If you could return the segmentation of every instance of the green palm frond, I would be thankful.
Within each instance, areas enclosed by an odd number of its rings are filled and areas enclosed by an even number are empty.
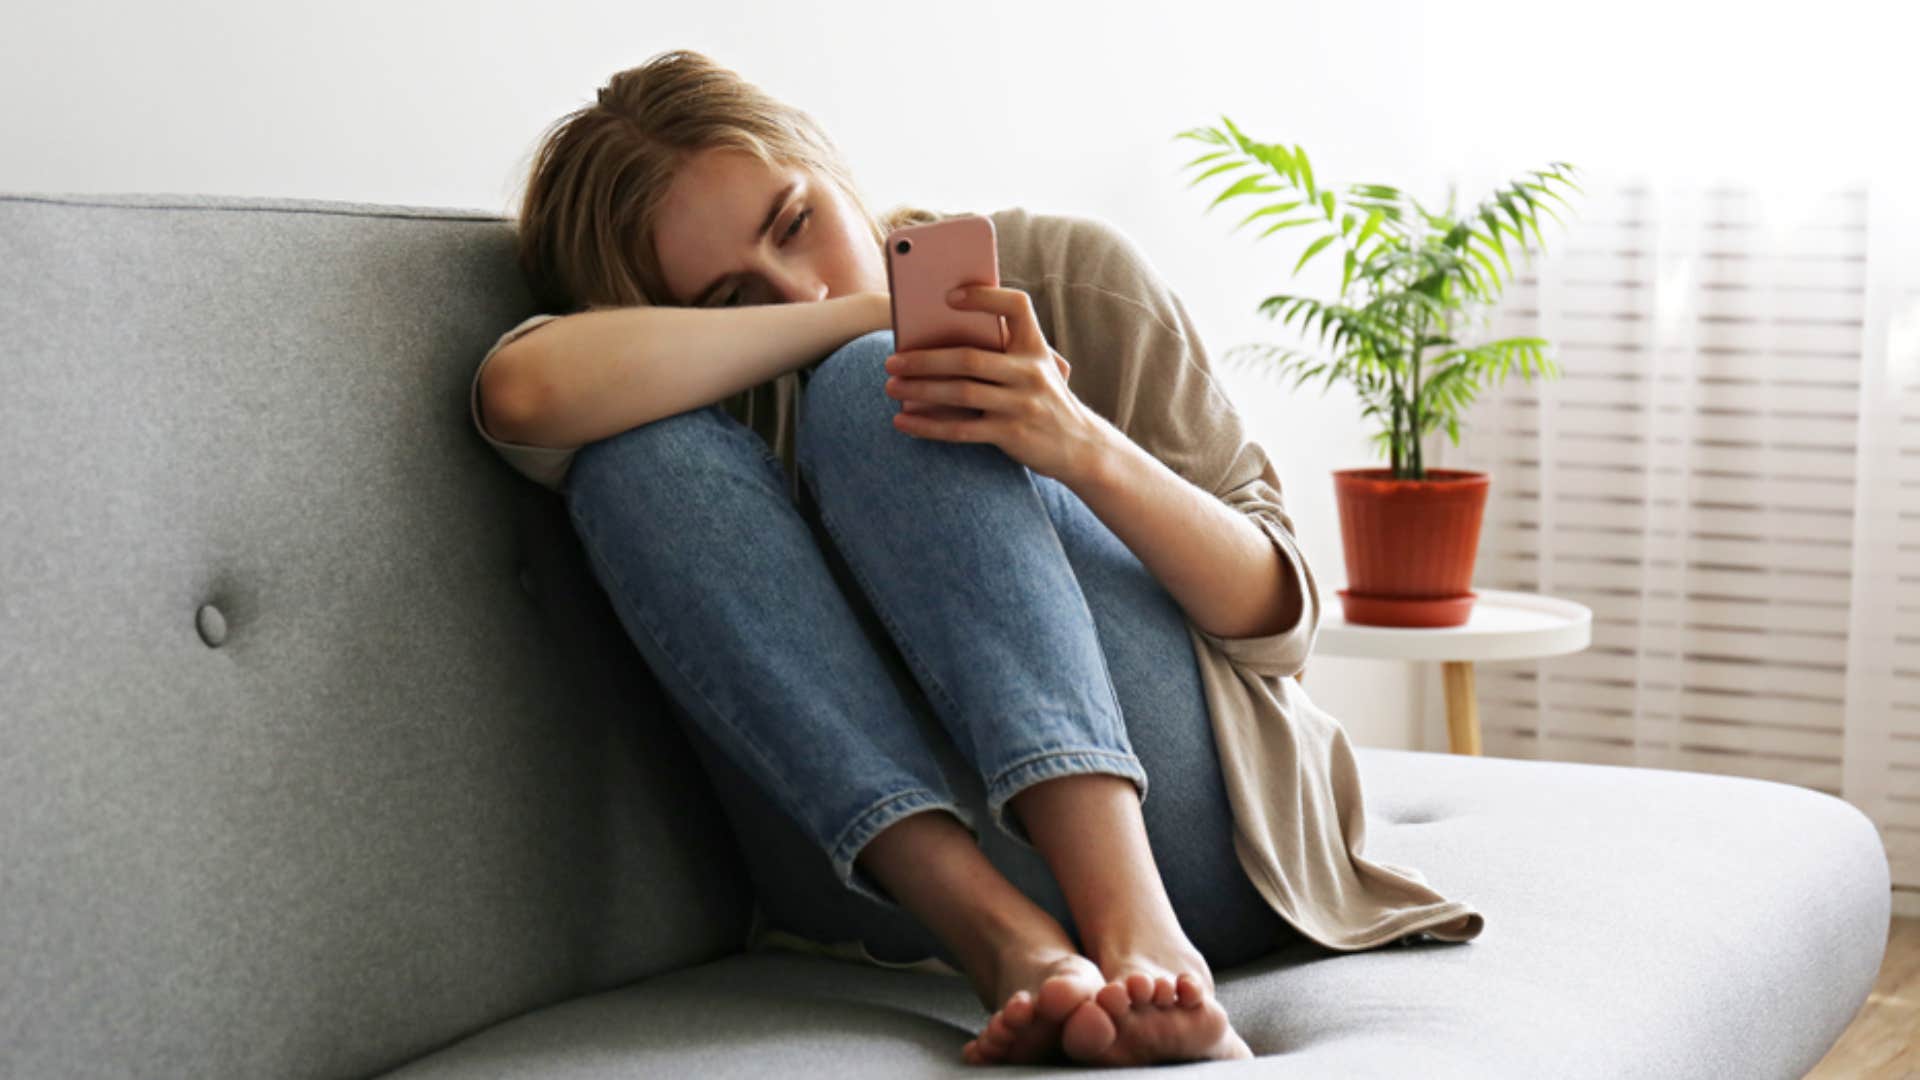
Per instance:
[[[1564,225],[1547,200],[1573,207],[1552,185],[1556,183],[1580,192],[1571,163],[1557,161],[1497,189],[1462,215],[1456,216],[1456,194],[1450,187],[1445,211],[1431,210],[1408,192],[1386,184],[1320,185],[1303,146],[1255,141],[1223,114],[1220,125],[1189,128],[1173,137],[1202,143],[1210,149],[1184,164],[1183,171],[1206,167],[1188,186],[1219,176],[1237,175],[1203,210],[1204,214],[1232,199],[1254,198],[1257,204],[1231,231],[1263,223],[1257,241],[1287,229],[1303,229],[1303,250],[1289,272],[1296,277],[1314,257],[1338,244],[1341,266],[1339,292],[1333,301],[1280,293],[1260,300],[1258,311],[1307,337],[1320,353],[1271,345],[1242,346],[1228,352],[1228,358],[1248,357],[1274,373],[1294,376],[1293,387],[1323,376],[1323,393],[1342,377],[1352,384],[1363,404],[1362,415],[1382,425],[1372,440],[1390,455],[1396,477],[1423,478],[1422,437],[1443,428],[1457,446],[1461,418],[1480,390],[1503,381],[1516,366],[1527,379],[1560,375],[1541,338],[1521,337],[1464,345],[1456,336],[1460,324],[1480,325],[1514,274],[1514,252],[1530,261],[1548,248],[1537,218],[1542,212]]]

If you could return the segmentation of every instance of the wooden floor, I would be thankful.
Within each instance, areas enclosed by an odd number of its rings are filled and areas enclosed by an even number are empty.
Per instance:
[[[1840,1040],[1809,1074],[1810,1080],[1920,1078],[1920,918],[1893,918],[1886,952],[1874,990]]]

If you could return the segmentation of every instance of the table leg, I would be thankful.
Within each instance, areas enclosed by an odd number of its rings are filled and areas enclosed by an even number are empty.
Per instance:
[[[1448,719],[1450,752],[1478,756],[1482,754],[1479,722],[1475,697],[1473,665],[1468,661],[1443,661],[1442,666]]]

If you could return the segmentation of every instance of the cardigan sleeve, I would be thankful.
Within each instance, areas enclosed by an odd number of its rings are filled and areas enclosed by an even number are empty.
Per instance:
[[[1311,652],[1322,613],[1316,579],[1297,540],[1293,521],[1284,504],[1279,477],[1262,444],[1248,436],[1240,415],[1215,378],[1207,351],[1186,306],[1147,261],[1143,253],[1118,228],[1096,221],[1091,224],[1102,245],[1094,264],[1110,302],[1100,316],[1103,326],[1115,329],[1102,340],[1102,350],[1118,366],[1100,373],[1101,389],[1110,393],[1114,424],[1168,467],[1253,521],[1270,540],[1302,600],[1300,617],[1286,629],[1259,636],[1224,637],[1193,629],[1238,668],[1257,675],[1280,677],[1299,674]]]
[[[1301,600],[1299,617],[1289,626],[1267,635],[1224,637],[1194,627],[1195,631],[1237,666],[1258,675],[1280,677],[1296,675],[1307,665],[1322,614],[1317,582],[1298,540],[1292,517],[1285,507],[1278,475],[1262,444],[1246,435],[1240,415],[1213,380],[1203,349],[1189,340],[1182,350],[1168,359],[1181,361],[1184,372],[1176,390],[1166,395],[1167,406],[1193,418],[1194,433],[1185,444],[1199,449],[1195,481],[1250,520],[1268,537]],[[1161,430],[1186,430],[1170,417]]]
[[[1196,632],[1224,654],[1233,664],[1259,675],[1280,677],[1296,675],[1304,669],[1316,637],[1320,619],[1320,600],[1315,578],[1294,534],[1290,517],[1281,505],[1278,487],[1268,464],[1264,474],[1219,494],[1223,501],[1255,522],[1269,538],[1279,555],[1283,574],[1290,576],[1301,600],[1301,613],[1292,625],[1267,635],[1226,638],[1195,628]]]
[[[485,441],[515,470],[551,491],[564,494],[566,477],[578,447],[559,448],[512,442],[496,437],[485,425],[481,389],[481,377],[487,365],[505,345],[558,316],[551,314],[534,314],[503,333],[487,351],[476,367],[470,383],[470,417],[474,427]]]

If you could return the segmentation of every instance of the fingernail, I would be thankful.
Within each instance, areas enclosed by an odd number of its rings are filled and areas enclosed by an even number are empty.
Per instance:
[[[964,289],[957,288],[952,290],[946,296],[950,303],[956,303],[964,299],[966,293]]]

